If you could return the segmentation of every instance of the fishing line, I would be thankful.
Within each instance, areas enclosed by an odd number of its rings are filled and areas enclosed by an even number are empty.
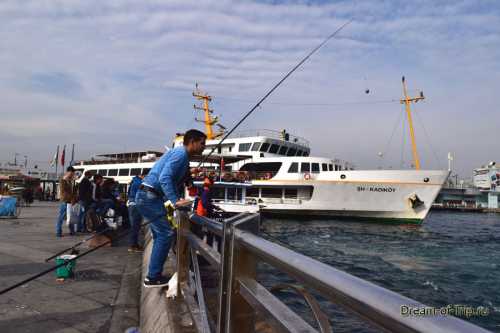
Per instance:
[[[385,155],[389,148],[390,143],[391,143],[395,133],[397,129],[400,122],[401,116],[402,116],[402,112],[398,111],[398,117],[395,123],[391,134],[390,137],[385,146],[385,148],[382,152],[382,157]]]
[[[201,166],[213,153],[217,149],[221,147],[223,142],[260,106],[288,77],[293,73],[305,62],[317,51],[327,43],[331,39],[335,36],[349,24],[353,21],[353,18],[342,25],[311,51],[294,67],[263,96],[238,122],[228,133],[224,135],[224,136],[218,144],[213,147],[209,154],[202,158],[198,166]]]

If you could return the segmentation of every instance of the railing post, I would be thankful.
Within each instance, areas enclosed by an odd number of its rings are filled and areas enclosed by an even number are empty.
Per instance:
[[[184,286],[188,283],[189,273],[189,250],[188,243],[185,232],[190,230],[190,223],[189,218],[187,212],[182,211],[178,210],[176,218],[178,222],[177,239],[177,275],[177,297],[180,297],[182,294],[182,286]]]
[[[256,261],[252,253],[236,244],[234,237],[234,231],[236,227],[242,228],[249,231],[257,231],[259,223],[259,215],[245,216],[238,220],[232,220],[223,224],[223,235],[221,269],[219,288],[219,310],[217,324],[217,331],[221,333],[237,332],[239,333],[254,332],[255,320],[255,312],[253,308],[240,294],[237,288],[236,278],[250,278],[255,279],[256,273]]]

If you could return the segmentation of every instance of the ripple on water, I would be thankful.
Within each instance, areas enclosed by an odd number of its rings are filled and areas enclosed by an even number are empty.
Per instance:
[[[425,304],[439,306],[450,304],[464,304],[476,306],[488,306],[491,312],[488,317],[478,317],[467,319],[492,331],[499,331],[500,315],[500,273],[498,267],[500,260],[500,215],[439,212],[432,212],[422,227],[408,226],[398,226],[335,220],[299,220],[267,219],[263,221],[263,228],[271,240],[282,242],[296,251],[312,257],[336,268],[365,279],[414,299]],[[322,300],[321,305],[333,322],[334,332],[376,332],[376,331],[328,301]],[[294,282],[286,275],[269,267],[259,272],[259,278],[266,286],[285,281]],[[294,299],[291,306],[298,312],[307,313],[305,306],[299,301]],[[284,298],[297,297],[286,294]]]

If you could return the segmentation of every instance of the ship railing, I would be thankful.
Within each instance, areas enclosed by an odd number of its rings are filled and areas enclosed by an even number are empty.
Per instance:
[[[274,130],[264,129],[252,129],[248,130],[240,131],[231,134],[230,138],[236,138],[253,137],[262,136],[271,138],[283,141],[287,141],[307,147],[309,147],[309,141],[304,138],[299,136],[293,135],[287,132],[288,141],[284,138],[283,132]]]
[[[262,171],[257,172],[249,171],[225,171],[221,173],[215,172],[210,170],[204,171],[202,170],[195,174],[193,178],[194,181],[203,181],[205,177],[209,177],[215,181],[232,182],[237,183],[243,183],[250,182],[256,180],[269,180],[273,178],[279,172],[275,171]]]
[[[319,331],[293,311],[257,280],[257,263],[265,263],[287,274],[303,286],[279,285],[278,290],[287,287],[299,292],[311,307],[320,332],[328,332],[332,330],[328,316],[321,310],[319,304],[307,290],[315,291],[328,300],[345,308],[362,319],[387,332],[466,332],[470,333],[487,331],[466,321],[450,316],[418,316],[404,315],[407,309],[417,310],[429,308],[423,304],[349,274],[258,236],[260,216],[256,214],[243,213],[219,222],[203,217],[185,212],[179,212],[178,217],[177,250],[177,270],[178,274],[177,297],[185,301],[198,332],[254,332],[257,319],[262,319],[275,330],[285,332],[315,332]],[[198,259],[201,255],[218,274],[218,294],[215,302],[207,302],[207,294],[203,286]],[[211,234],[220,240],[220,252],[203,241],[204,233]]]

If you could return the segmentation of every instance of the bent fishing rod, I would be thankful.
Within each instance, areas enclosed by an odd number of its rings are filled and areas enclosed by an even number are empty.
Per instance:
[[[327,37],[318,45],[313,49],[297,64],[283,77],[251,108],[233,127],[227,134],[225,134],[219,143],[213,147],[209,154],[202,158],[198,166],[199,167],[211,156],[216,149],[220,148],[223,142],[263,103],[281,84],[315,53],[334,37],[348,25],[354,20],[351,19],[342,25]]]

